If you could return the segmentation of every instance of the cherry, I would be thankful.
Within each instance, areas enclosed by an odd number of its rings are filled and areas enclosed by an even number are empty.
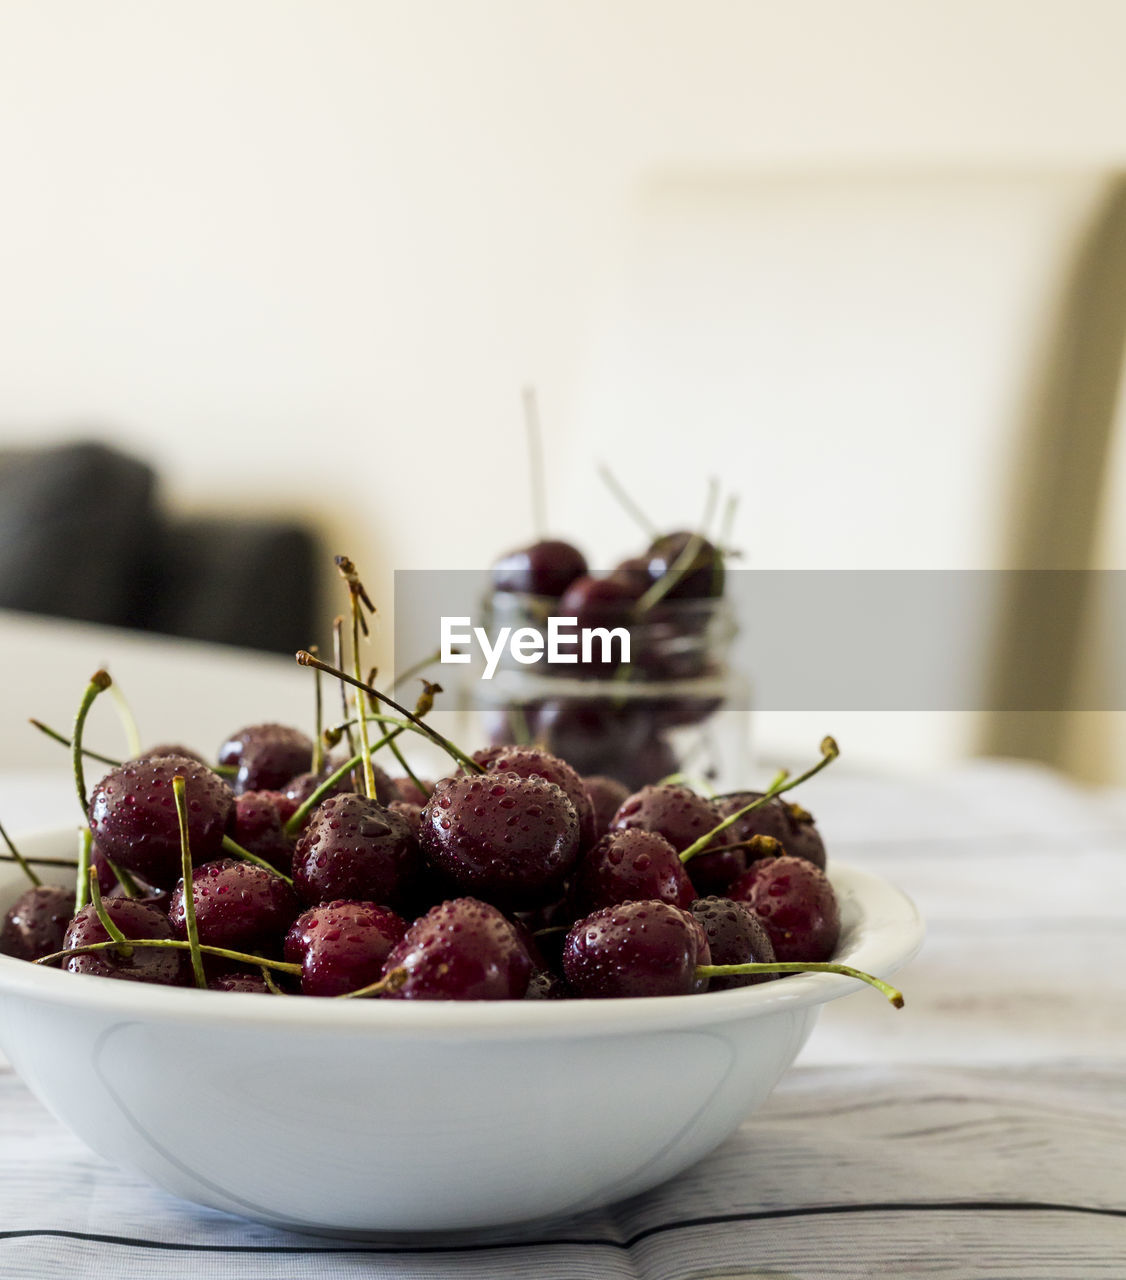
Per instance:
[[[311,739],[295,728],[273,723],[248,726],[229,737],[220,748],[218,759],[220,765],[237,768],[234,789],[236,793],[253,790],[282,789],[292,778],[311,769],[313,746]]]
[[[635,901],[602,908],[573,925],[567,936],[563,952],[564,977],[573,994],[580,997],[605,998],[694,994],[707,988],[707,979],[696,976],[696,966],[710,963],[710,952],[705,932],[690,912],[663,901]]]
[[[696,533],[685,531],[678,531],[658,537],[648,548],[648,562],[651,581],[655,583],[676,567],[681,556],[686,555],[690,544],[694,542],[698,545],[684,569],[677,569],[678,580],[666,593],[666,599],[693,599],[716,598],[723,594],[724,580],[723,554],[711,543]]]
[[[111,892],[116,888],[120,888],[113,870],[99,844],[95,840],[91,846],[91,864],[97,871],[100,888],[104,895]],[[73,907],[74,893],[71,897]]]
[[[315,810],[297,844],[292,861],[295,888],[306,902],[313,905],[340,899],[371,901],[396,906],[410,888],[418,867],[417,846],[406,818],[368,798],[352,793],[328,798]]]
[[[248,791],[236,797],[229,825],[229,833],[239,846],[257,855],[287,874],[291,870],[293,841],[285,834],[283,812],[279,802],[292,813],[296,806],[289,808],[292,802],[279,791]]]
[[[557,896],[580,851],[579,821],[571,801],[559,786],[542,778],[493,773],[482,775],[462,775],[440,781],[423,811],[419,843],[428,862],[466,892],[472,892],[512,910],[528,910]]]
[[[580,859],[572,885],[573,902],[576,915],[585,915],[597,909],[618,903],[641,900],[659,900],[687,908],[697,896],[686,869],[672,843],[659,834],[637,828],[612,831],[603,837]]]
[[[92,791],[88,813],[91,830],[106,858],[158,888],[170,888],[179,879],[181,864],[180,835],[171,779],[178,775],[185,778],[189,816],[189,839],[194,864],[208,862],[219,854],[235,800],[230,787],[211,770],[185,757],[161,757],[128,762],[106,775]]]
[[[607,774],[631,785],[633,758],[644,750],[652,729],[648,719],[637,715],[630,705],[621,706],[609,698],[567,698],[548,700],[539,705],[530,723],[535,739],[557,756],[567,761],[581,774]],[[656,777],[664,776],[677,767],[674,759],[670,767]]]
[[[712,802],[683,785],[669,784],[647,785],[625,800],[612,820],[611,830],[639,829],[656,832],[664,837],[679,853],[715,827],[718,820]]]
[[[609,576],[628,589],[635,601],[640,598],[653,583],[650,575],[648,557],[631,557],[623,560],[612,570]]]
[[[465,897],[441,903],[415,922],[385,961],[384,974],[400,968],[407,971],[406,981],[397,989],[389,992],[386,998],[409,999],[521,999],[525,995],[534,965],[512,924],[494,907],[476,899]]]
[[[255,994],[273,994],[262,975],[246,971],[235,971],[220,974],[209,983],[209,990]]]
[[[550,597],[560,597],[575,578],[586,573],[587,563],[581,553],[569,543],[556,540],[541,540],[528,547],[515,550],[500,558],[492,568],[494,590],[531,594]]]
[[[136,947],[129,956],[123,956],[117,948],[67,957],[62,966],[68,972],[161,985],[181,985],[184,974],[183,958],[187,953],[175,948]],[[168,916],[155,907],[140,901],[122,897],[106,899],[102,905],[109,917],[127,938],[168,940],[174,937]],[[82,908],[69,924],[63,942],[63,950],[109,941],[109,936],[98,917],[94,906],[90,904]]]
[[[609,830],[612,819],[630,793],[625,784],[616,779],[603,775],[588,775],[583,780],[594,811],[595,834],[601,836]]]
[[[413,838],[418,841],[420,834],[423,805],[419,803],[414,803],[401,800],[394,800],[387,807],[393,812],[405,819],[409,826]]]
[[[712,965],[722,965],[775,962],[776,957],[767,928],[746,904],[715,896],[697,898],[687,908],[702,926],[708,939]],[[776,978],[778,974],[761,973],[727,976],[712,976],[708,990],[722,990],[756,984]]]
[[[491,773],[515,773],[522,777],[539,777],[560,787],[574,806],[579,822],[580,843],[582,848],[590,847],[596,837],[593,805],[583,780],[575,770],[562,759],[539,747],[511,745],[487,748],[483,753],[475,753],[474,758]]]
[[[627,584],[612,576],[598,577],[584,574],[571,583],[561,600],[558,608],[559,616],[576,616],[578,627],[621,626],[629,621],[636,598]]]
[[[378,981],[388,955],[407,933],[407,923],[390,909],[369,902],[335,901],[309,909],[296,919],[285,940],[285,960],[302,965],[302,993],[309,996],[336,997],[366,986]]]
[[[306,772],[295,776],[286,783],[281,792],[293,803],[294,811],[307,800],[327,779],[334,768],[330,766],[320,773]],[[387,803],[394,797],[386,774],[373,763],[373,772],[376,781],[377,795],[381,803]],[[329,795],[338,795],[353,793],[352,775],[346,774],[332,788]],[[389,798],[383,799],[383,794]]]
[[[74,910],[75,890],[45,885],[35,885],[23,892],[8,910],[0,927],[0,954],[32,962],[63,949],[63,939]]]
[[[756,860],[730,890],[731,899],[746,902],[763,923],[771,939],[777,960],[823,962],[831,958],[838,944],[840,931],[839,906],[831,884],[823,871],[804,859],[786,855]]]
[[[149,759],[158,757],[175,756],[196,761],[201,764],[207,763],[204,757],[197,752],[180,744],[173,744],[163,743],[151,747],[143,753],[142,759]]]
[[[424,805],[434,790],[434,782],[426,779],[420,779],[422,790],[410,776],[405,775],[389,779],[394,794],[387,803],[397,800],[409,804],[417,806]]]
[[[202,944],[246,952],[272,948],[281,938],[298,913],[300,906],[292,889],[277,875],[256,865],[227,858],[197,867],[193,875],[193,895],[199,939]],[[169,918],[177,938],[186,938],[183,881],[174,888],[169,905]]]
[[[822,869],[826,866],[826,854],[824,844],[812,816],[800,806],[790,803],[779,796],[772,799],[766,805],[743,816],[723,833],[724,842],[743,842],[760,835],[776,839],[788,855],[804,858]],[[718,797],[714,804],[719,819],[725,818],[764,794],[756,791],[741,791]]]

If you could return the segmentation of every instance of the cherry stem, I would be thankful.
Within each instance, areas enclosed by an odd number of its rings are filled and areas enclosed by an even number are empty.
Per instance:
[[[260,971],[264,982],[270,994],[275,995],[283,996],[287,994],[275,981],[272,976],[269,969],[264,963],[260,963]]]
[[[768,790],[775,788],[785,781],[789,776],[789,771],[786,769],[780,769],[776,774],[774,778],[769,785]]]
[[[707,965],[697,966],[696,973],[698,977],[714,977],[737,976],[761,973],[788,973],[819,972],[834,973],[863,981],[880,991],[895,1008],[904,1007],[904,997],[898,989],[872,975],[849,966],[831,963],[803,962],[772,962],[723,965]]]
[[[88,800],[86,792],[82,745],[82,738],[86,719],[93,703],[97,696],[112,684],[109,674],[102,669],[94,674],[85,690],[76,715],[71,740],[72,768],[78,796],[84,819],[88,811]]]
[[[454,744],[386,694],[336,668],[322,662],[303,649],[296,654],[296,660],[300,665],[317,667],[323,671],[370,694],[389,706],[406,718],[415,729],[428,737],[444,750],[464,768],[474,773],[486,773],[485,769]]]
[[[719,479],[714,476],[708,478],[706,500],[699,528],[706,534],[709,530],[717,508],[719,493]]]
[[[693,857],[706,850],[709,843],[716,835],[729,828],[743,816],[764,806],[777,796],[796,787],[814,776],[839,756],[839,749],[834,739],[828,736],[821,741],[822,760],[792,780],[785,776],[780,780],[776,780],[762,796],[730,815],[682,851],[679,856],[682,863],[686,863]]]
[[[269,967],[270,969],[299,976],[302,968],[298,964],[272,960],[262,957],[200,943],[198,949],[204,955],[219,957],[252,967]],[[118,942],[111,941],[87,944],[83,946],[59,951],[34,962],[39,965],[49,966],[73,956],[98,952],[119,946]],[[174,939],[126,939],[127,944],[135,948],[145,948],[191,950],[190,942]]]
[[[362,757],[358,754],[351,757],[324,780],[297,809],[286,822],[284,828],[285,834],[291,836],[298,832],[309,814],[333,789],[341,780],[362,762]]]
[[[398,732],[391,732],[385,739],[404,772],[421,794],[426,795],[427,790],[403,754],[394,739],[398,736]],[[416,703],[414,713],[421,721],[432,708],[435,694],[443,692],[442,685],[423,680],[423,690]],[[378,706],[373,709],[378,712]]]
[[[37,857],[25,858],[8,854],[0,854],[0,862],[21,864],[26,863],[32,866],[44,866],[75,870],[78,865],[77,860],[60,858]]]
[[[374,608],[359,578],[354,564],[348,557],[339,555],[334,558],[339,572],[346,582],[349,592],[351,611],[353,672],[358,687],[363,687],[360,648],[361,631],[365,637],[370,633],[363,610],[364,606],[374,612]],[[367,726],[366,708],[358,694],[355,701],[359,726],[363,769],[364,791],[368,799],[375,800],[376,791]]]
[[[342,669],[344,665],[343,646],[343,617],[338,615],[334,620],[333,627],[333,652],[334,664],[338,669]],[[348,744],[349,756],[357,755],[354,737],[351,726],[349,702],[347,690],[341,684],[340,689],[342,708]]]
[[[323,706],[322,677],[320,671],[314,670],[314,701],[315,731],[313,737],[313,748],[311,764],[311,770],[316,776],[321,773],[324,763],[324,746],[322,737],[323,727]],[[319,655],[319,648],[315,645],[310,645],[309,651],[315,655]]]
[[[135,899],[142,896],[141,890],[137,883],[129,873],[107,857],[106,862],[121,888],[125,896],[131,899]]]
[[[721,521],[718,542],[718,546],[721,552],[728,553],[733,531],[735,518],[739,503],[739,496],[733,492],[727,499]]]
[[[128,759],[136,759],[142,752],[141,740],[138,726],[131,708],[119,686],[115,682],[110,689],[126,738],[128,749]]]
[[[661,577],[648,588],[638,601],[635,612],[639,614],[645,613],[667,595],[690,571],[695,559],[705,542],[703,534],[693,533],[674,562]]]
[[[532,506],[533,527],[536,539],[542,539],[545,535],[547,524],[546,511],[545,472],[542,439],[536,391],[531,385],[524,387],[522,393],[523,412],[527,445]]]
[[[118,944],[120,957],[127,960],[133,956],[133,950],[124,934],[109,915],[103,902],[97,870],[91,866],[89,870],[89,888],[94,909],[103,928],[109,937]]]
[[[180,832],[182,873],[182,895],[185,919],[185,929],[190,950],[192,967],[196,986],[206,990],[207,983],[202,960],[195,910],[193,873],[190,847],[186,793],[186,780],[180,775],[175,775],[172,781]]]
[[[351,992],[344,993],[336,998],[341,999],[356,999],[380,996],[389,991],[395,991],[402,987],[408,978],[408,972],[405,968],[400,967],[391,970],[375,983]]]
[[[233,857],[257,866],[279,877],[292,887],[293,882],[291,878],[279,871],[267,861],[238,844],[228,835],[224,835],[222,842],[222,848]]]
[[[75,902],[74,914],[77,915],[87,903],[89,887],[89,874],[91,867],[91,852],[93,840],[92,832],[88,826],[80,830],[79,837],[79,855],[77,865]]]
[[[441,656],[441,650],[436,650],[425,658],[413,664],[393,679],[391,685],[392,693],[400,686],[440,662]],[[454,648],[453,652],[461,652]]]
[[[660,535],[657,527],[623,487],[615,475],[605,463],[599,463],[598,474],[611,493],[626,512],[641,528],[652,541]]]
[[[34,718],[30,718],[29,723],[46,735],[61,745],[70,748],[72,744],[72,740],[44,723]],[[112,768],[119,768],[123,762],[85,748],[83,748],[83,756],[107,765]]]
[[[2,823],[0,823],[0,836],[10,852],[11,858],[18,864],[33,886],[40,887],[43,882],[14,844],[8,834]]]

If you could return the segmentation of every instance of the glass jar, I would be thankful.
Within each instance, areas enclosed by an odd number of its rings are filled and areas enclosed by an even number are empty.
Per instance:
[[[485,718],[484,731],[490,743],[537,742],[569,762],[581,775],[608,775],[633,790],[676,774],[718,788],[741,786],[749,771],[749,690],[746,680],[728,665],[736,628],[729,602],[721,597],[704,599],[666,599],[629,624],[630,662],[593,655],[588,662],[522,664],[506,649],[491,679],[473,681],[473,699]],[[559,612],[559,600],[512,592],[495,592],[488,603],[488,628],[493,636],[502,628],[530,627],[544,635],[550,615]]]

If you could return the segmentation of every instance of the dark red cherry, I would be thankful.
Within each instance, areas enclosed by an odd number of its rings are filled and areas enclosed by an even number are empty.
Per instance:
[[[406,983],[388,995],[398,999],[521,999],[525,995],[534,965],[512,924],[495,907],[472,898],[461,898],[441,903],[411,925],[401,942],[391,952],[384,965],[385,974],[399,968],[407,970]]]
[[[94,841],[91,846],[90,856],[91,864],[96,871],[98,876],[99,886],[103,894],[109,894],[118,884],[116,877],[98,842]],[[72,892],[72,906],[74,896]]]
[[[710,952],[704,931],[689,912],[666,902],[646,901],[619,904],[596,911],[573,925],[567,936],[563,953],[563,971],[568,986],[575,996],[591,998],[638,997],[693,994],[706,989],[708,979],[697,977],[696,966],[710,963]]]
[[[23,892],[8,910],[0,927],[0,954],[27,961],[34,961],[63,949],[63,940],[74,910],[75,890],[45,885],[31,887]]]
[[[656,582],[672,569],[694,540],[698,540],[698,546],[687,565],[685,573],[668,592],[665,599],[696,599],[720,597],[723,593],[724,581],[724,566],[722,553],[706,539],[699,539],[699,535],[686,531],[677,531],[658,538],[651,545],[648,552],[648,561],[651,580]]]
[[[412,835],[415,840],[419,839],[423,806],[419,803],[412,803],[400,800],[394,800],[387,806],[391,811],[396,813],[407,821]]]
[[[572,891],[575,916],[582,916],[600,908],[627,901],[661,900],[686,908],[697,897],[685,866],[669,841],[657,833],[634,828],[609,832],[580,858],[573,878]]]
[[[202,944],[245,952],[275,949],[300,910],[300,905],[292,889],[280,876],[256,865],[227,858],[200,866],[193,872],[193,896],[199,940]],[[177,937],[185,938],[184,886],[182,881],[175,886],[169,905],[169,918]]]
[[[787,856],[756,860],[730,890],[729,897],[747,903],[763,923],[770,937],[778,961],[824,962],[831,959],[838,945],[840,930],[839,906],[832,886],[824,872],[805,859]]]
[[[703,928],[708,940],[713,965],[722,965],[775,962],[776,957],[769,935],[764,925],[747,904],[716,896],[696,898],[688,908]],[[759,973],[710,978],[709,991],[722,990],[752,985],[777,978],[779,974]]]
[[[185,972],[183,958],[187,953],[178,949],[136,947],[129,958],[123,958],[116,948],[70,957],[63,962],[63,968],[69,972],[162,985],[180,985]],[[173,934],[168,917],[156,907],[139,901],[122,897],[104,900],[104,909],[126,938],[171,940]],[[73,919],[67,929],[63,943],[64,950],[104,942],[109,939],[92,905],[86,905]]]
[[[88,821],[94,836],[106,857],[156,888],[170,888],[179,879],[181,867],[180,832],[172,784],[175,775],[185,778],[190,849],[195,865],[212,860],[219,854],[235,800],[230,787],[212,771],[195,761],[180,757],[163,757],[128,762],[106,775],[91,792]]]
[[[583,779],[594,813],[594,820],[596,835],[601,836],[607,832],[616,813],[629,794],[629,790],[624,783],[604,775],[590,775]]]
[[[589,847],[596,838],[593,804],[582,778],[568,763],[540,747],[511,745],[506,747],[486,749],[485,753],[477,753],[474,758],[482,754],[487,755],[488,761],[480,760],[490,773],[514,773],[522,777],[539,777],[560,787],[574,806],[579,822],[580,847]]]
[[[711,801],[683,785],[656,784],[646,786],[625,800],[612,821],[611,830],[639,829],[656,832],[665,837],[677,852],[682,852],[716,825],[718,820]]]
[[[250,791],[236,797],[228,832],[237,844],[267,861],[285,874],[290,872],[294,842],[285,832],[282,813],[279,809],[279,799],[287,806],[291,803],[282,793],[271,791]]]
[[[301,991],[308,996],[335,997],[369,986],[379,980],[387,957],[407,932],[407,923],[390,909],[370,902],[336,901],[311,908],[300,916],[290,928],[285,944],[285,960],[302,965]]]
[[[779,841],[785,853],[792,856],[804,858],[822,869],[826,866],[826,854],[824,844],[812,816],[800,806],[789,802],[781,795],[769,801],[766,805],[747,814],[724,831],[718,839],[724,842],[742,842],[758,835],[768,836]],[[725,818],[755,800],[760,799],[763,793],[752,791],[741,791],[717,797],[715,805],[719,819]]]
[[[247,791],[283,789],[288,782],[311,767],[313,744],[307,735],[292,727],[271,723],[249,726],[232,735],[221,746],[218,759],[220,765],[238,768],[233,788],[237,794]]]
[[[424,805],[433,791],[435,785],[433,781],[425,779],[419,779],[425,789],[421,790],[411,777],[405,775],[400,777],[395,777],[390,780],[394,794],[391,799],[418,806]]]
[[[623,705],[609,698],[571,698],[548,699],[539,705],[529,723],[536,741],[542,743],[555,755],[565,760],[581,774],[607,774],[631,785],[643,785],[634,782],[636,757],[645,750],[653,729],[648,718],[637,714],[630,704]],[[678,768],[674,758],[672,764],[656,777],[664,776]]]
[[[587,572],[586,560],[577,549],[565,542],[554,540],[541,540],[527,547],[510,552],[497,561],[492,570],[494,590],[526,593],[559,598],[575,578]]]
[[[613,577],[597,577],[585,575],[573,581],[562,597],[558,607],[558,616],[575,616],[578,628],[624,626],[629,621],[636,598],[628,586]]]
[[[627,589],[635,600],[640,598],[653,583],[650,575],[648,557],[632,557],[623,560],[612,570],[609,576]]]
[[[141,758],[148,759],[159,757],[173,756],[196,761],[201,764],[208,763],[201,754],[180,744],[171,744],[163,743],[152,747],[145,751]]]
[[[261,973],[254,973],[243,970],[223,973],[208,982],[208,990],[255,994],[273,994]]]
[[[314,905],[339,899],[371,901],[396,907],[411,887],[418,868],[418,849],[406,817],[356,793],[331,797],[315,809],[296,847],[293,859],[294,885],[305,902]]]
[[[422,815],[420,845],[429,864],[457,885],[462,893],[472,893],[512,910],[529,910],[558,896],[580,850],[579,823],[573,804],[559,786],[540,777],[488,773],[483,775],[462,775],[439,782]]]

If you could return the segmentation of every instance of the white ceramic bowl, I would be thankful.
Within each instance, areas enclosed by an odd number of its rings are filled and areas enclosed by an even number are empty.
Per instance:
[[[278,1226],[308,1231],[352,1233],[477,1228],[577,1212],[645,1191],[707,1155],[765,1100],[812,1030],[821,1004],[843,995],[882,999],[859,982],[835,975],[805,974],[750,988],[685,997],[563,1002],[346,1002],[161,988],[68,974],[0,956],[0,1046],[31,1089],[52,1112],[100,1155],[191,1201]],[[830,870],[843,910],[841,961],[886,978],[909,960],[922,944],[923,925],[912,903],[889,883],[837,863]],[[75,835],[70,830],[21,840],[28,856],[72,856]],[[18,868],[1,863],[0,904],[5,910],[23,886]]]

